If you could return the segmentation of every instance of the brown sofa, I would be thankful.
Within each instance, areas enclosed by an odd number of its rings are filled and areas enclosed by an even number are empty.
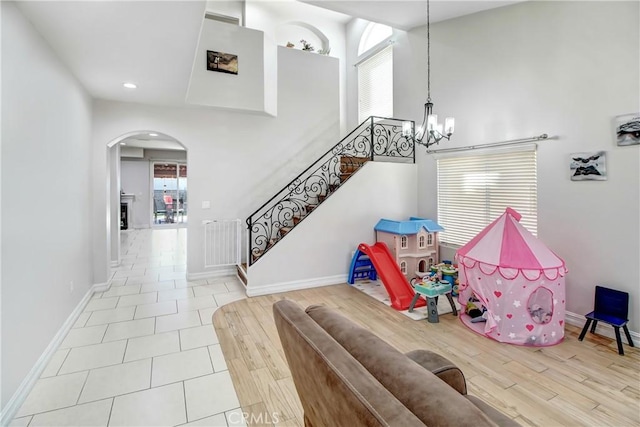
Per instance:
[[[519,426],[515,422],[475,397],[466,394],[466,383],[462,372],[445,358],[429,351],[419,350],[403,354],[370,332],[324,306],[310,306],[305,311],[293,301],[281,300],[273,305],[275,322],[303,409],[305,425],[314,427],[357,426],[474,426]]]

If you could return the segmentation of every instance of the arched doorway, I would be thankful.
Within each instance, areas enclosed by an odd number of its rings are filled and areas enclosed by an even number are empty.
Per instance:
[[[144,130],[129,132],[107,143],[108,156],[107,180],[108,188],[107,208],[108,246],[111,267],[121,264],[120,246],[123,231],[147,229],[159,226],[170,228],[184,228],[183,232],[186,237],[186,226],[188,201],[187,190],[187,148],[175,138],[161,132]],[[158,177],[155,168],[157,163],[164,172]],[[171,170],[175,172],[173,182],[168,174]],[[167,190],[168,197],[164,197],[163,189]]]

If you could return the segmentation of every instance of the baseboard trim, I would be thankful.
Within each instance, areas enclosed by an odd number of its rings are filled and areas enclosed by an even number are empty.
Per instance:
[[[342,275],[329,276],[303,280],[278,283],[251,288],[251,279],[249,279],[247,289],[247,296],[251,297],[278,293],[296,290],[306,289],[324,286],[346,283],[347,279],[347,274],[340,274]]]
[[[95,284],[93,285],[91,289],[92,291],[93,289],[93,293],[103,292],[109,290],[111,286],[111,282],[103,282],[105,283]]]
[[[565,314],[565,319],[568,324],[582,328],[586,321],[584,315],[578,314],[571,312],[567,311]],[[607,325],[603,325],[599,323],[596,329],[595,333],[615,340],[616,339],[615,334],[613,327]],[[629,330],[630,334],[634,340],[634,344],[640,341],[640,333]],[[622,337],[623,343],[626,343],[626,337]]]
[[[2,410],[0,417],[0,426],[6,426],[12,421],[37,381],[64,339],[67,335],[90,300],[94,293],[103,291],[109,289],[110,283],[101,283],[94,285],[90,288],[76,307],[63,324],[44,351],[11,398]]]
[[[210,278],[229,276],[236,276],[236,266],[226,266],[221,268],[214,270],[197,273],[191,273],[187,274],[187,280],[191,281],[194,280],[198,280]]]

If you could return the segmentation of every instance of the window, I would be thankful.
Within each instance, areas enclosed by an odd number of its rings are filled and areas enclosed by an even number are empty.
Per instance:
[[[434,264],[434,259],[431,257],[428,258],[428,263],[430,269]]]
[[[373,23],[369,23],[362,35],[360,41],[358,51],[358,56],[362,55],[379,44],[388,39],[392,36],[393,31],[391,27],[385,25],[371,22]]]
[[[402,273],[405,274],[407,273],[407,263],[404,261],[403,260],[400,264],[400,268]]]
[[[358,110],[359,122],[362,122],[370,116],[393,117],[393,62],[392,47],[388,46],[358,65]]]
[[[452,157],[443,157],[437,160],[438,192],[438,222],[446,230],[439,235],[442,243],[453,245],[464,245],[490,223],[502,214],[507,207],[513,208],[523,216],[520,223],[536,236],[537,232],[537,175],[536,152],[534,146],[528,146],[506,152],[468,155]]]
[[[427,242],[428,246],[432,246],[433,244],[433,234],[429,233],[428,236],[428,240]]]
[[[418,271],[422,273],[426,273],[427,271],[427,265],[425,261],[426,260],[420,260],[418,266]]]
[[[420,235],[419,238],[419,248],[425,248],[425,237],[424,235]]]
[[[408,246],[408,241],[407,236],[403,236],[405,235],[401,236],[401,247],[402,249],[406,249]]]

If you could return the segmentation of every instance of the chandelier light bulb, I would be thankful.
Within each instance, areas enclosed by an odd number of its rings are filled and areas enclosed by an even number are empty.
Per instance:
[[[402,134],[403,136],[407,136],[411,135],[411,131],[412,129],[411,122],[408,122],[406,121],[402,123]]]
[[[447,135],[450,135],[454,133],[455,123],[455,119],[452,117],[447,117],[445,120],[445,126],[444,124],[445,131]]]

